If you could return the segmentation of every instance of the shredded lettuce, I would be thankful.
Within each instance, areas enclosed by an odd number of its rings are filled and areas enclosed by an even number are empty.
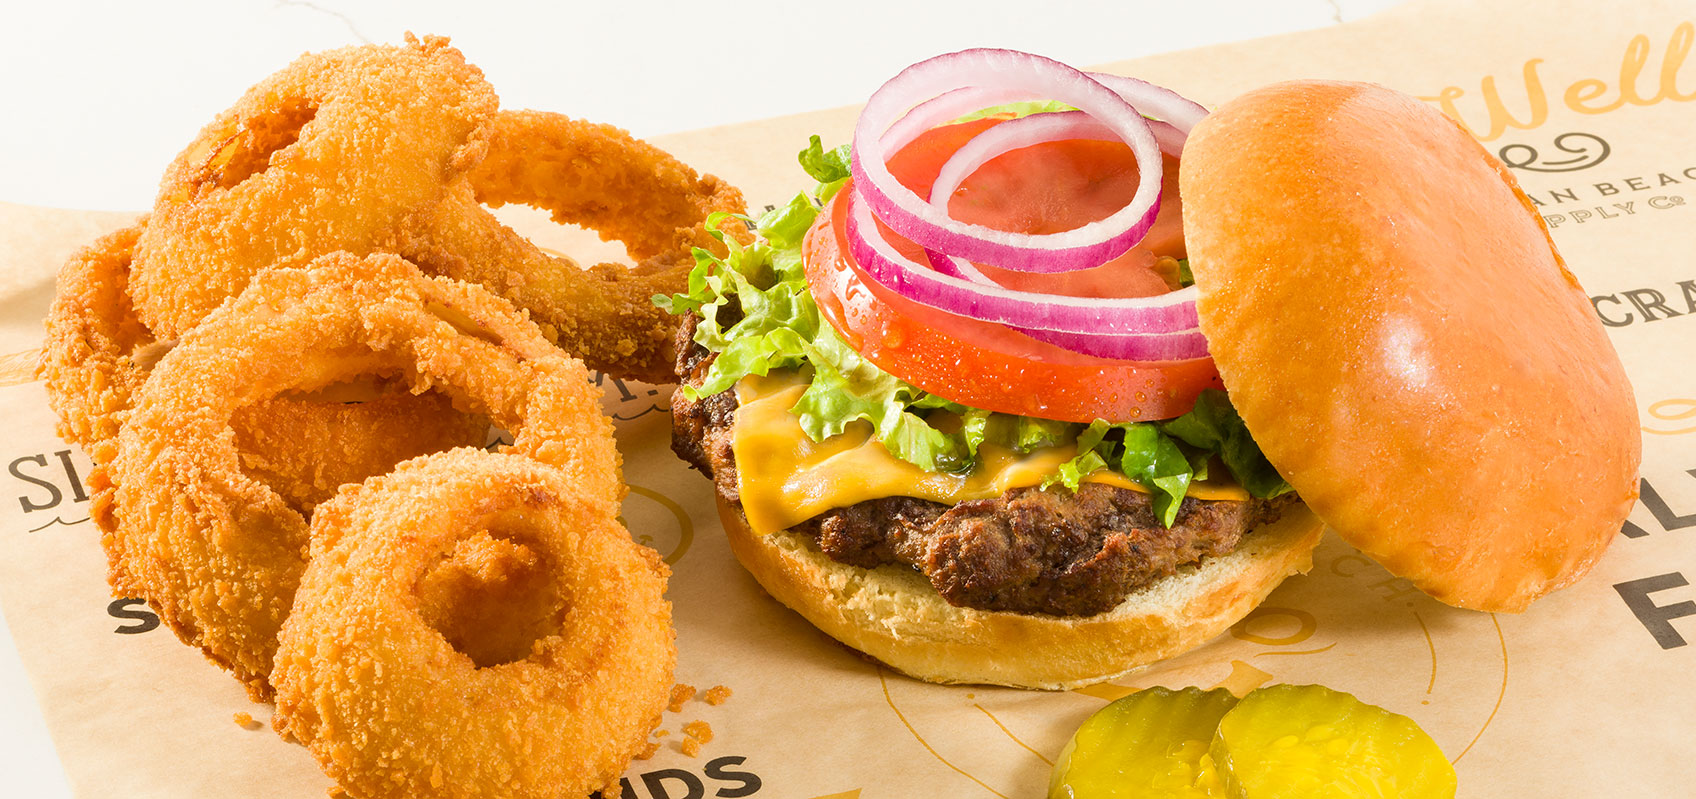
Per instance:
[[[1192,412],[1166,422],[1111,424],[1101,420],[1085,425],[975,409],[927,392],[882,370],[845,343],[821,316],[807,288],[800,246],[825,201],[841,187],[849,175],[849,148],[826,149],[815,135],[797,159],[818,186],[756,218],[719,214],[709,220],[709,228],[728,250],[724,258],[699,248],[684,293],[656,296],[653,302],[674,314],[699,313],[694,341],[717,354],[700,386],[681,389],[691,400],[729,389],[745,376],[769,374],[772,369],[798,369],[810,374],[810,384],[791,410],[808,436],[820,442],[863,420],[872,426],[879,441],[894,456],[928,471],[963,473],[975,468],[985,442],[1021,452],[1075,443],[1077,453],[1043,483],[1076,490],[1087,476],[1102,470],[1116,471],[1152,492],[1154,512],[1169,527],[1192,483],[1207,477],[1208,464],[1216,457],[1254,497],[1272,497],[1291,489],[1265,459],[1223,392],[1204,391]],[[756,236],[746,245],[717,229],[731,217],[747,225]]]
[[[1165,422],[1113,424],[1097,420],[1078,436],[1078,455],[1066,463],[1044,485],[1060,484],[1075,490],[1083,478],[1103,468],[1115,471],[1149,489],[1153,497],[1153,509],[1164,525],[1171,526],[1192,482],[1208,478],[1208,464],[1216,456],[1231,474],[1253,497],[1269,498],[1292,490],[1264,457],[1224,392],[1212,389],[1201,392],[1192,411]]]
[[[653,299],[673,314],[694,311],[702,315],[694,340],[717,354],[700,387],[683,387],[686,396],[696,398],[729,389],[747,375],[766,375],[774,368],[811,367],[811,384],[792,409],[804,431],[817,442],[842,433],[853,421],[864,420],[872,424],[876,436],[893,455],[929,471],[965,472],[975,465],[977,447],[986,439],[1011,444],[1048,439],[1023,428],[1044,426],[1000,422],[992,439],[984,415],[921,390],[879,369],[842,341],[828,324],[823,324],[806,285],[800,250],[803,237],[817,215],[820,203],[815,195],[803,194],[749,222],[757,238],[746,246],[716,230],[725,217],[709,220],[709,227],[728,250],[724,259],[698,248],[686,293]],[[846,150],[823,151],[816,136],[800,160],[823,187],[837,185],[846,177]],[[928,418],[946,412],[967,420],[946,432]],[[741,319],[725,324],[739,310]]]
[[[1184,415],[1161,424],[1162,431],[1199,450],[1217,454],[1231,474],[1251,495],[1264,498],[1276,496],[1289,492],[1291,487],[1267,460],[1224,392],[1210,390],[1202,392],[1192,410]]]

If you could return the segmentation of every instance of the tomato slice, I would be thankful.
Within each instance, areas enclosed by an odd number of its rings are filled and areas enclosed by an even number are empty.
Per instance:
[[[1114,422],[1166,419],[1186,413],[1202,389],[1223,387],[1211,358],[1155,362],[1122,361],[1088,356],[1038,341],[1007,327],[948,314],[907,299],[870,279],[848,253],[844,203],[832,201],[808,234],[803,249],[809,286],[823,315],[847,343],[879,367],[927,391],[973,407],[1056,420],[1089,422],[1099,418]],[[1021,232],[1064,230],[1104,217],[1128,201],[1135,188],[1136,165],[1123,144],[1061,140],[1015,151],[984,165],[951,200],[950,211],[958,219]],[[1176,165],[1169,163],[1166,198],[1153,232],[1131,252],[1101,267],[1056,275],[1031,275],[983,268],[994,280],[1025,290],[1080,296],[1143,296],[1169,291],[1164,279],[1151,269],[1159,255],[1182,256],[1181,216],[1175,183]],[[974,134],[1002,120],[988,119],[942,127],[925,134],[891,159],[890,166],[897,179],[924,196],[948,156]],[[891,241],[923,264],[922,250],[891,235]],[[837,196],[852,190],[851,181]]]

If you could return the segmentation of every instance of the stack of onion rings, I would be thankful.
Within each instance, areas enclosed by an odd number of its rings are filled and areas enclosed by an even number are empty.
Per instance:
[[[705,224],[714,213],[742,211],[741,194],[617,129],[538,112],[501,112],[491,87],[444,38],[409,39],[402,47],[359,47],[306,56],[255,87],[204,130],[168,169],[151,217],[76,254],[63,269],[39,368],[64,435],[93,455],[91,514],[102,531],[114,592],[147,599],[169,629],[235,675],[256,701],[283,687],[277,726],[305,741],[329,773],[358,795],[550,796],[612,787],[657,720],[676,659],[659,556],[633,543],[616,518],[625,491],[611,427],[583,361],[615,376],[670,382],[672,322],[649,298],[682,290],[697,246],[724,252]],[[570,258],[550,256],[497,221],[483,204],[525,203],[623,242],[636,267],[578,267]],[[392,707],[432,705],[455,700],[466,714],[434,717],[429,735],[392,724]],[[491,420],[517,438],[494,455],[479,450]],[[380,659],[409,680],[389,681],[361,671]],[[358,630],[353,648],[322,646]]]
[[[640,749],[666,706],[675,655],[669,605],[662,597],[667,569],[654,551],[635,545],[604,503],[583,494],[564,472],[524,457],[455,450],[405,463],[394,472],[338,495],[313,518],[311,560],[279,647],[273,679],[277,687],[276,728],[301,740],[347,793],[367,799],[429,796],[474,798],[583,796],[618,783],[620,773]],[[565,601],[519,659],[484,669],[458,650],[420,613],[417,587],[431,562],[475,535],[509,543],[533,552]]]
[[[159,362],[118,436],[116,457],[93,474],[94,516],[102,527],[115,590],[148,599],[170,629],[236,675],[256,698],[265,698],[277,636],[306,563],[306,519],[275,491],[244,473],[230,425],[238,410],[291,390],[309,391],[365,374],[396,374],[415,390],[433,388],[487,415],[517,437],[510,450],[559,467],[587,493],[615,507],[625,494],[611,429],[582,363],[556,350],[522,314],[476,285],[426,276],[395,255],[375,255],[362,259],[340,252],[320,259],[308,268],[271,269],[258,274],[244,293],[209,316]]]
[[[327,252],[397,252],[431,272],[480,283],[530,312],[556,344],[610,375],[671,383],[673,318],[653,305],[650,297],[682,290],[696,246],[723,253],[723,246],[704,228],[711,213],[743,211],[740,191],[611,126],[581,122],[553,113],[497,110],[498,100],[486,81],[445,39],[428,38],[399,47],[359,47],[306,56],[258,85],[208,127],[170,166],[136,256],[134,293],[141,318],[164,336],[180,336],[269,265],[299,265]],[[636,268],[604,263],[585,271],[569,259],[550,256],[496,220],[484,205],[529,204],[549,211],[559,222],[583,225],[625,243]]]

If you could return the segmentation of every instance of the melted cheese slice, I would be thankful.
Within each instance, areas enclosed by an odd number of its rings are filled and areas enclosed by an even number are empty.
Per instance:
[[[988,443],[979,447],[980,463],[968,474],[931,473],[891,455],[873,436],[873,425],[863,420],[851,423],[841,435],[816,443],[801,428],[798,417],[788,412],[808,387],[793,371],[767,377],[749,376],[736,385],[738,401],[732,446],[736,463],[742,504],[752,530],[758,535],[785,529],[826,511],[869,500],[900,496],[915,497],[950,505],[998,496],[1010,489],[1039,485],[1075,455],[1075,445],[1039,448],[1026,454]],[[1188,494],[1201,499],[1247,500],[1247,493],[1232,481],[1218,479],[1193,483]],[[1115,472],[1101,470],[1084,478],[1085,482],[1102,483],[1147,493],[1147,489]],[[1226,472],[1220,468],[1209,470],[1218,475]]]

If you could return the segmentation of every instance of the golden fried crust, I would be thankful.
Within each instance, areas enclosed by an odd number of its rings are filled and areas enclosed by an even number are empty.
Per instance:
[[[334,493],[341,484],[363,480],[411,457],[457,446],[480,445],[487,435],[487,419],[456,411],[445,397],[435,394],[415,395],[400,389],[348,397],[281,396],[240,408],[231,420],[244,468],[303,512]],[[83,447],[98,464],[114,457],[114,440],[142,385],[172,343],[158,342],[134,312],[128,289],[133,247],[145,221],[109,235],[73,254],[60,271],[55,299],[46,320],[46,335],[37,373],[44,380],[49,402],[59,416],[58,434]]]
[[[1513,611],[1586,573],[1612,539],[1636,497],[1640,441],[1632,388],[1581,287],[1566,269],[1535,210],[1505,170],[1452,122],[1413,98],[1367,84],[1308,81],[1270,86],[1229,102],[1201,123],[1187,142],[1180,175],[1201,323],[1232,399],[1268,457],[1314,510],[1348,540],[1441,601],[1466,608]]]
[[[91,477],[115,590],[152,601],[166,625],[237,675],[257,698],[265,696],[276,637],[305,564],[306,522],[281,496],[244,472],[230,425],[237,410],[290,390],[310,391],[364,374],[396,374],[416,392],[435,387],[468,411],[483,412],[516,437],[510,449],[556,466],[585,491],[616,503],[624,493],[612,430],[583,364],[560,353],[512,306],[474,285],[426,277],[397,256],[332,254],[307,267],[265,270],[242,295],[212,314],[159,363],[118,437],[116,458]]]
[[[59,416],[58,435],[98,455],[101,444],[115,437],[136,391],[146,379],[151,364],[146,361],[144,349],[156,341],[150,330],[136,318],[129,294],[129,271],[136,242],[146,224],[145,218],[133,226],[109,234],[73,254],[59,272],[55,297],[45,321],[46,333],[36,375],[45,381],[49,404]]]
[[[722,255],[725,247],[705,229],[712,213],[742,213],[746,205],[739,191],[711,175],[702,176],[665,152],[614,127],[536,111],[502,111],[486,130],[487,157],[446,191],[446,201],[413,217],[389,247],[419,263],[426,271],[484,284],[526,310],[562,348],[584,359],[591,368],[656,383],[673,382],[671,340],[679,321],[651,303],[653,295],[681,292],[698,246]],[[483,205],[527,204],[548,211],[555,221],[597,230],[603,239],[623,242],[637,267],[603,264],[584,269],[567,259],[555,258],[488,216]]]
[[[461,539],[417,580],[418,611],[427,625],[440,632],[451,645],[482,668],[526,659],[533,642],[557,631],[558,620],[567,598],[550,573],[547,565],[534,551],[509,539],[493,537],[486,530]]]
[[[363,46],[307,55],[253,87],[231,108],[212,121],[166,171],[150,223],[137,248],[133,294],[142,319],[162,338],[180,335],[245,286],[258,270],[273,265],[300,265],[336,249],[367,253],[408,214],[441,200],[443,187],[473,161],[481,145],[472,136],[495,112],[499,101],[481,73],[443,39],[432,38],[399,46]]]
[[[670,383],[670,340],[677,321],[653,305],[651,297],[682,290],[696,246],[724,252],[705,226],[711,213],[744,211],[740,192],[712,176],[701,176],[664,152],[615,128],[542,112],[496,111],[499,101],[478,70],[440,38],[394,47],[368,46],[307,55],[251,89],[236,105],[213,121],[167,170],[150,224],[137,246],[133,295],[142,320],[162,336],[178,336],[243,287],[262,267],[299,265],[330,251],[397,251],[433,273],[481,283],[527,310],[559,346],[614,376]],[[603,263],[586,269],[549,255],[495,220],[484,206],[523,203],[547,210],[560,222],[582,225],[625,243],[636,268]]]
[[[487,433],[487,419],[457,412],[444,397],[375,389],[345,397],[282,396],[240,409],[232,421],[246,468],[304,510],[328,497],[341,483],[358,481],[417,455],[458,446],[481,444]],[[133,226],[105,236],[74,254],[60,270],[55,299],[46,318],[46,335],[36,374],[45,382],[49,403],[59,416],[58,435],[85,448],[98,463],[111,459],[110,445],[154,365],[175,342],[159,342],[135,314],[128,290],[132,250],[146,223],[145,218]]]
[[[668,603],[662,598],[668,570],[653,551],[632,543],[608,497],[584,493],[564,472],[521,455],[463,449],[419,459],[337,496],[314,517],[311,559],[277,656],[277,728],[304,743],[338,784],[357,797],[558,798],[614,786],[657,722],[667,699],[676,655]],[[441,555],[477,538],[508,542],[539,561],[565,601],[520,659],[483,669],[418,611],[420,583]]]
[[[712,175],[701,175],[666,152],[611,125],[578,120],[551,112],[512,110],[499,113],[489,127],[489,153],[468,175],[480,201],[496,207],[510,203],[528,204],[549,212],[555,222],[583,226],[599,232],[604,240],[619,240],[638,263],[660,258],[672,262],[693,262],[688,256],[692,247],[723,249],[703,228],[707,217],[714,212],[741,213],[746,207],[740,192]]]

